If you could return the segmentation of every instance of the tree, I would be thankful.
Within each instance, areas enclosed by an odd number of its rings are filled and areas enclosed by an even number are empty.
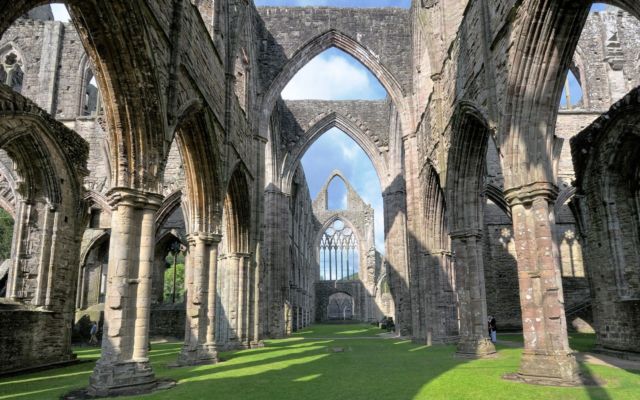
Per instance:
[[[182,253],[178,253],[175,262],[175,275],[176,295],[175,302],[178,303],[184,301],[184,293],[185,289],[184,284],[184,272],[185,268],[184,263],[184,256]],[[166,259],[166,264],[167,268],[164,275],[164,297],[165,303],[171,302],[173,294],[174,274],[174,258],[173,254],[169,254]]]
[[[11,254],[11,247],[13,235],[13,229],[14,223],[13,219],[9,213],[2,209],[0,209],[0,261],[10,258]]]

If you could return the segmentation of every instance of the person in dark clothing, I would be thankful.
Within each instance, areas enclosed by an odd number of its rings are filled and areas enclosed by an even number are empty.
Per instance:
[[[496,336],[497,330],[497,325],[495,317],[491,316],[489,316],[488,321],[488,330],[490,338],[493,343],[496,343],[497,339],[497,334]]]
[[[98,331],[98,326],[97,322],[93,321],[90,330],[90,337],[89,344],[92,345],[97,345],[98,343],[97,335]]]

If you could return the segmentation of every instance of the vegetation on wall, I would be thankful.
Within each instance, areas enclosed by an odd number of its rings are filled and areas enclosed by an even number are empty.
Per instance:
[[[0,208],[0,261],[10,258],[12,237],[13,237],[13,231],[14,221],[10,214],[4,210]]]
[[[184,281],[184,274],[185,270],[184,261],[184,256],[182,253],[178,253],[175,260],[175,270],[174,267],[174,256],[170,253],[166,258],[167,268],[164,275],[164,303],[170,303],[174,302],[178,303],[184,301],[184,294],[185,290]],[[174,289],[174,275],[175,277],[175,302],[173,297]]]

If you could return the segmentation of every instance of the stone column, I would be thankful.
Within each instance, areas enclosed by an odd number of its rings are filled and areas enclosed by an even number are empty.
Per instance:
[[[261,335],[262,332],[263,312],[262,312],[264,305],[262,293],[262,276],[259,249],[256,253],[252,271],[253,278],[252,315],[250,327],[252,330],[252,334],[250,346],[253,348],[263,347],[264,346]]]
[[[135,294],[136,316],[134,326],[134,344],[133,359],[148,362],[149,338],[149,324],[151,304],[151,288],[155,243],[155,214],[161,203],[159,200],[157,206],[151,207],[144,207],[140,212],[140,233],[138,265],[138,283]]]
[[[8,275],[6,297],[14,301],[21,301],[24,296],[24,292],[20,289],[24,273],[22,270],[23,262],[25,241],[23,237],[28,230],[29,216],[31,212],[31,204],[21,199],[16,206],[16,213],[17,217],[14,223],[14,232],[11,253],[13,257],[11,264],[10,270]]]
[[[220,260],[220,264],[218,272],[218,280],[217,284],[219,301],[216,318],[216,327],[215,339],[219,349],[229,350],[237,348],[240,335],[238,331],[238,325],[239,311],[238,307],[239,293],[239,273],[241,258],[235,252],[224,257]]]
[[[407,255],[407,243],[405,193],[403,184],[396,183],[383,191],[385,238],[386,258],[388,262],[389,283],[395,306],[395,319],[396,331],[401,335],[406,336],[411,335],[411,302],[409,289]]]
[[[452,249],[455,255],[455,262],[457,285],[457,291],[459,300],[460,330],[460,339],[457,346],[456,356],[468,358],[480,358],[493,356],[496,352],[495,347],[488,337],[485,285],[481,235],[480,230],[465,230],[451,233]]]
[[[568,343],[560,265],[553,236],[555,225],[552,212],[552,205],[557,193],[554,185],[542,183],[507,191],[506,196],[512,210],[517,256],[518,274],[524,338],[524,350],[517,378],[526,382],[561,385],[579,385],[580,381],[578,365]]]
[[[211,246],[217,247],[220,240],[218,236],[205,233],[195,233],[188,236],[189,249],[189,261],[187,265],[186,300],[185,341],[177,362],[181,365],[192,365],[211,364],[217,362],[217,354],[216,347],[213,341],[213,323],[215,316],[215,311],[211,313],[210,309],[212,300],[215,306],[215,272],[211,271]],[[211,276],[214,275],[212,283]],[[215,255],[217,259],[217,249]]]
[[[264,192],[265,210],[265,244],[264,251],[266,287],[265,299],[266,309],[265,334],[273,338],[280,338],[287,335],[287,308],[286,303],[289,296],[290,245],[289,225],[292,217],[289,205],[290,197],[275,187],[271,187]]]
[[[112,229],[109,253],[109,264],[107,282],[107,291],[104,314],[105,322],[101,356],[90,379],[89,394],[93,396],[108,396],[152,390],[158,385],[148,359],[148,335],[150,312],[150,301],[151,269],[155,239],[154,215],[162,200],[161,195],[123,188],[117,188],[110,192],[111,204],[113,208],[111,225]]]
[[[206,347],[215,348],[215,327],[216,319],[217,289],[218,255],[218,247],[221,240],[221,236],[217,234],[210,235],[211,243],[209,247],[209,276],[207,304],[207,313],[208,319],[207,324],[206,343]]]
[[[237,321],[236,325],[237,335],[239,343],[242,348],[249,348],[248,322],[249,310],[248,293],[249,295],[250,279],[248,273],[248,269],[250,258],[250,254],[244,253],[237,253],[238,264],[237,269],[238,282],[237,301]]]

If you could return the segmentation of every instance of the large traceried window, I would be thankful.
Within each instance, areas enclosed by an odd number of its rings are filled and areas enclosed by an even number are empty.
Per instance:
[[[330,226],[326,229],[321,238],[319,247],[320,267],[320,280],[333,281],[342,280],[346,281],[359,279],[359,258],[358,241],[355,234],[352,229],[345,224],[342,220],[338,219]]]

